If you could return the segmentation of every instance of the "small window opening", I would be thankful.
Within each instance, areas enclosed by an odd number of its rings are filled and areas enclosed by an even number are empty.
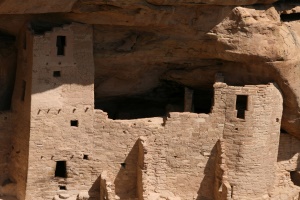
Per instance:
[[[57,36],[56,44],[57,50],[57,55],[59,55],[64,56],[65,54],[66,38],[66,36]]]
[[[89,156],[88,155],[84,155],[83,158],[83,159],[88,160],[89,160]]]
[[[53,73],[53,77],[61,77],[61,72],[59,71],[54,71]]]
[[[233,198],[234,187],[232,185],[231,188],[231,198]]]
[[[294,185],[299,186],[300,186],[300,171],[291,171],[290,174],[291,179],[294,184]]]
[[[67,172],[66,165],[66,161],[56,161],[55,177],[67,178]]]
[[[237,95],[236,102],[237,118],[244,119],[245,119],[245,112],[247,109],[248,100],[248,96],[246,95]]]
[[[126,163],[121,163],[121,167],[125,169],[126,167]]]
[[[71,120],[70,123],[71,126],[78,127],[78,120]]]
[[[59,188],[59,190],[67,190],[66,186],[64,186],[60,185]]]
[[[26,81],[23,80],[22,83],[22,91],[21,100],[24,101],[25,100],[26,90]]]

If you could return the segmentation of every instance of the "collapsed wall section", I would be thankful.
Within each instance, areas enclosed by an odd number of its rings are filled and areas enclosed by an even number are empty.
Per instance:
[[[275,184],[276,190],[274,191],[274,195],[280,195],[280,193],[286,193],[289,197],[293,196],[299,196],[300,187],[299,189],[300,183],[300,179],[298,175],[300,170],[299,159],[300,144],[300,140],[293,136],[285,132],[281,132],[280,136],[280,140],[278,154],[277,163],[276,182],[276,186]]]

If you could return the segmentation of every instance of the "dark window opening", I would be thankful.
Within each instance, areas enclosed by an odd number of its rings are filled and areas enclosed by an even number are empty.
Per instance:
[[[61,72],[59,71],[54,71],[53,73],[53,77],[60,77],[61,76]]]
[[[194,90],[193,97],[193,104],[194,112],[197,113],[206,113],[206,114],[210,113],[213,105],[213,100],[214,96],[213,89],[209,90]]]
[[[21,100],[24,101],[25,100],[26,90],[26,81],[23,80],[22,83],[22,89]]]
[[[59,55],[64,56],[65,54],[66,38],[66,36],[57,36],[56,44],[57,50],[57,55]]]
[[[299,186],[300,186],[300,171],[291,171],[290,174],[291,179],[294,184],[294,185]]]
[[[126,163],[121,163],[121,167],[124,168],[126,168]]]
[[[139,94],[128,96],[109,97],[96,99],[95,104],[96,109],[100,109],[108,113],[108,117],[111,119],[123,119],[121,120],[130,119],[134,119],[156,117],[164,117],[169,112],[183,112],[184,102],[184,87],[177,83],[169,81],[162,81],[159,86],[141,94]]]
[[[300,20],[300,13],[293,13],[289,14],[281,14],[280,17],[282,22],[284,22],[295,21]]]
[[[283,134],[288,134],[288,132],[286,130],[282,129],[280,129],[280,133]]]
[[[248,100],[248,96],[246,95],[237,95],[236,102],[237,118],[244,119],[245,119],[245,111],[247,110]]]
[[[89,156],[88,155],[84,155],[83,158],[83,159],[88,160],[89,160]]]
[[[71,120],[70,123],[71,126],[78,127],[78,120]]]
[[[55,177],[67,178],[67,172],[66,165],[66,161],[56,161]]]
[[[66,186],[64,186],[60,185],[59,188],[59,190],[67,190]]]

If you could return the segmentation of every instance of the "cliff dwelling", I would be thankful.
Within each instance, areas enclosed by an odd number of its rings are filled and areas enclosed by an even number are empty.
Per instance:
[[[7,200],[229,200],[300,200],[300,56],[300,5],[298,1],[278,0],[125,0],[79,0],[59,1],[31,0],[24,2],[13,0],[2,0],[0,4],[0,145],[0,199]]]

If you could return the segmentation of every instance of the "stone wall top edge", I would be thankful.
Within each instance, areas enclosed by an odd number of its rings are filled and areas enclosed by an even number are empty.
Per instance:
[[[202,119],[210,117],[211,113],[208,114],[204,113],[181,112],[170,112],[166,115],[168,116],[154,117],[143,118],[131,119],[109,119],[107,113],[99,109],[94,109],[95,120],[99,119],[103,120],[107,122],[122,123],[127,124],[142,123],[146,125],[157,125],[162,126],[168,122],[169,121],[173,121],[179,119],[197,119],[202,118]]]
[[[108,119],[111,120],[115,122],[133,123],[137,122],[141,122],[155,124],[162,124],[164,122],[164,118],[162,117],[151,117],[153,118],[148,118],[132,119],[116,120]]]

